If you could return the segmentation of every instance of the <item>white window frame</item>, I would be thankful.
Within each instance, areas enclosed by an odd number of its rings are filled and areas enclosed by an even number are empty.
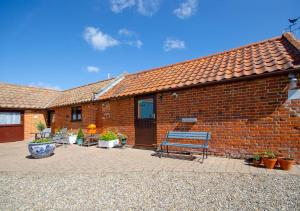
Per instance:
[[[7,125],[20,125],[21,123],[21,112],[15,111],[0,111],[0,126]]]

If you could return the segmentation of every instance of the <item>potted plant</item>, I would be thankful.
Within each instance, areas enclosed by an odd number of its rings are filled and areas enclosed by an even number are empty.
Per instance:
[[[277,161],[277,159],[275,155],[272,151],[267,151],[265,152],[264,153],[263,160],[264,166],[268,169],[272,169],[274,168]]]
[[[55,143],[50,140],[51,139],[45,138],[41,138],[43,139],[38,139],[33,141],[28,144],[28,149],[30,153],[33,158],[43,158],[48,157],[54,153],[55,147]]]
[[[36,123],[36,127],[39,132],[41,132],[46,128],[45,124],[40,121]]]
[[[81,128],[80,128],[77,134],[77,143],[78,145],[82,145],[83,144],[84,134]]]
[[[115,133],[111,131],[107,131],[103,133],[102,133],[98,142],[98,146],[104,148],[111,148],[119,144],[119,141],[117,133]]]
[[[260,166],[262,159],[260,154],[259,153],[255,153],[253,157],[253,165],[257,167]]]
[[[77,136],[73,131],[71,128],[70,131],[68,133],[69,144],[75,144],[76,142]]]
[[[127,142],[127,138],[128,138],[125,134],[119,133],[118,132],[118,137],[121,142],[121,145],[124,146],[125,146]]]
[[[288,157],[281,158],[281,159],[279,160],[280,166],[283,170],[291,170],[295,162],[295,161],[289,154]]]

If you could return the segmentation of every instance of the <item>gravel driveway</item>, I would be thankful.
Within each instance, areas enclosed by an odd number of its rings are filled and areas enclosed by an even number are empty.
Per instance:
[[[0,210],[25,210],[29,209],[42,210],[127,210],[131,209],[136,210],[201,210],[205,209],[230,210],[251,210],[255,209],[274,210],[300,210],[300,177],[293,175],[277,175],[255,174],[227,173],[172,172],[162,172],[143,172],[88,174],[66,174],[24,173],[2,172],[0,175]]]
[[[1,144],[0,149],[0,210],[147,210],[202,210],[207,209],[212,210],[300,210],[300,166],[295,166],[292,171],[270,170],[263,168],[257,168],[246,164],[241,160],[214,157],[210,156],[201,164],[198,158],[192,161],[170,158],[160,158],[152,156],[153,152],[148,150],[127,149],[115,149],[107,150],[94,147],[87,148],[75,146],[61,147],[57,148],[54,156],[43,159],[29,159],[26,141],[13,143]]]

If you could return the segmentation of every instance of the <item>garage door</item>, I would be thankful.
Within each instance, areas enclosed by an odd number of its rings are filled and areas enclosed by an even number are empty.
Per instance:
[[[24,112],[22,111],[0,111],[0,143],[7,142],[15,141],[19,141],[24,139],[24,126],[23,122],[24,117],[23,116]]]

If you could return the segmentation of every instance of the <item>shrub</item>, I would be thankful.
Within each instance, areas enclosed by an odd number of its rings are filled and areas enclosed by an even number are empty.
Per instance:
[[[37,130],[41,132],[46,128],[45,124],[40,121],[37,123],[36,122],[36,126]]]
[[[84,134],[82,129],[80,128],[78,132],[77,137],[79,139],[83,139],[84,138]]]
[[[100,137],[100,140],[105,141],[109,141],[113,140],[118,139],[118,135],[115,133],[111,131],[107,131],[107,132],[102,133]]]
[[[253,157],[253,159],[258,161],[261,160],[261,157],[259,153],[255,153]]]
[[[31,142],[33,143],[44,143],[51,142],[49,139],[45,138],[41,139],[38,139]]]

